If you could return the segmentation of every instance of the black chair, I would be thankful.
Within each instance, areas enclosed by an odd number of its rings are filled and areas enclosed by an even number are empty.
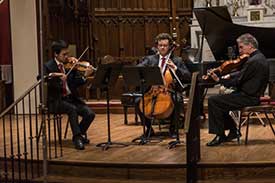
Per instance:
[[[271,58],[267,59],[267,60],[269,64],[269,75],[268,92],[268,96],[264,96],[260,98],[260,105],[256,106],[248,106],[241,109],[239,119],[239,132],[241,129],[242,125],[247,124],[246,129],[245,144],[247,144],[248,138],[248,133],[250,120],[252,115],[257,114],[264,114],[264,115],[268,122],[275,137],[275,131],[272,125],[271,120],[268,115],[268,114],[272,114],[274,121],[275,117],[274,113],[275,111],[275,58]],[[246,115],[246,118],[243,122],[242,120]],[[240,138],[238,138],[238,142],[240,142]],[[265,123],[263,125],[265,128]]]
[[[121,102],[123,106],[124,114],[124,124],[128,124],[128,117],[127,119],[128,113],[128,108],[130,107],[134,108],[135,114],[135,124],[138,124],[138,117],[136,109],[136,102],[135,102],[137,98],[142,97],[142,94],[133,92],[128,92],[130,93],[123,93],[121,96]]]
[[[269,96],[266,96],[261,99],[261,101],[260,105],[256,106],[248,106],[241,109],[239,123],[239,131],[241,131],[241,128],[244,123],[242,121],[243,118],[246,117],[246,129],[245,144],[247,144],[248,138],[249,125],[251,121],[251,116],[256,113],[260,114],[264,114],[265,118],[267,120],[274,135],[275,137],[275,131],[272,125],[272,123],[270,117],[269,118],[268,114],[272,114],[274,121],[275,117],[274,113],[275,111],[275,91],[274,82],[269,82]],[[238,142],[240,142],[240,140],[238,137]]]

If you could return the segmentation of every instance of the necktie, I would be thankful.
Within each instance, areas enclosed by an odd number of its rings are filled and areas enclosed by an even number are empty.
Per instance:
[[[164,58],[166,57],[162,57],[161,61],[162,59],[161,64],[161,68],[163,68],[165,64],[166,59]]]
[[[62,80],[62,95],[65,96],[67,95],[66,82],[65,80]],[[61,72],[61,73],[65,73],[64,69],[63,64],[59,64],[58,67]]]

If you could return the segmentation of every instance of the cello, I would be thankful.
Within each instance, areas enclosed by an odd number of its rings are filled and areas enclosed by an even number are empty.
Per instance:
[[[150,90],[146,93],[144,95],[144,114],[147,118],[152,119],[152,118],[157,119],[164,119],[169,117],[172,113],[174,109],[174,103],[172,99],[171,92],[170,93],[173,80],[173,78],[171,73],[174,70],[170,69],[166,69],[164,76],[164,85],[162,86],[152,86]],[[172,48],[169,53],[167,57],[166,62],[168,61],[174,48]],[[142,112],[142,102],[140,102],[139,104],[139,108]]]

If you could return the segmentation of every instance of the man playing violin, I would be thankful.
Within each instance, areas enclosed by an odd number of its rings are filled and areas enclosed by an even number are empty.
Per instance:
[[[244,34],[237,38],[237,42],[240,55],[248,54],[249,56],[248,60],[244,64],[241,70],[219,77],[212,71],[210,76],[214,79],[213,80],[224,85],[226,87],[234,87],[235,89],[232,93],[226,94],[222,94],[214,96],[209,97],[208,102],[209,133],[216,135],[213,140],[207,143],[207,146],[216,146],[222,143],[231,141],[234,139],[239,138],[241,134],[236,127],[236,125],[229,113],[231,111],[239,110],[244,107],[258,105],[260,102],[260,96],[264,92],[268,82],[269,76],[269,72],[268,63],[265,57],[258,49],[258,42],[255,37],[248,33]],[[227,137],[225,134],[225,130],[229,130]]]
[[[50,112],[61,113],[66,113],[68,116],[73,136],[73,142],[76,149],[81,150],[85,149],[84,144],[89,143],[89,141],[86,134],[89,127],[95,117],[95,113],[85,104],[85,102],[78,97],[77,87],[84,84],[86,81],[85,76],[83,77],[77,70],[73,70],[67,75],[65,69],[64,64],[69,61],[73,63],[79,61],[73,57],[69,57],[68,44],[62,40],[53,42],[51,47],[53,54],[53,59],[49,60],[44,66],[44,70],[45,74],[49,76],[47,82],[48,80],[48,96],[47,101],[48,107]],[[79,123],[78,116],[82,116],[82,120]],[[91,71],[87,71],[86,75],[92,72]]]
[[[171,54],[169,59],[169,52],[170,52],[173,45],[173,41],[171,36],[167,33],[161,33],[155,37],[155,42],[158,53],[153,55],[151,55],[144,57],[143,61],[137,66],[159,66],[161,70],[162,73],[165,74],[165,72],[169,72],[169,68],[173,70],[180,80],[181,82],[186,83],[190,82],[191,78],[191,75],[181,58]],[[145,124],[147,128],[145,135],[148,136],[154,134],[154,132],[151,126],[151,120],[145,117],[145,116],[142,112],[139,107],[137,107],[137,111],[141,119]],[[175,130],[175,120],[180,120],[178,119],[173,119],[171,124],[170,127],[170,134],[174,134]],[[176,116],[172,114],[171,116]],[[180,87],[176,87],[174,88],[178,88]],[[180,107],[181,109],[184,107]],[[139,103],[139,101],[136,102]]]

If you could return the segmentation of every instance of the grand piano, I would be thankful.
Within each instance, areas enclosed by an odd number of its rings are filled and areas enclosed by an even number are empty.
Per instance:
[[[199,8],[194,8],[194,13],[198,21],[201,28],[203,37],[205,37],[214,56],[217,62],[211,63],[202,63],[201,55],[197,55],[198,63],[196,67],[202,73],[200,74],[205,74],[206,70],[212,67],[215,67],[221,64],[224,60],[229,60],[232,55],[238,55],[238,49],[236,40],[241,34],[248,33],[252,34],[259,42],[259,50],[268,58],[275,58],[275,28],[269,28],[246,26],[233,23],[230,15],[226,6],[219,7]],[[227,52],[232,49],[232,54]],[[201,50],[199,50],[197,54],[201,54]]]
[[[229,60],[228,47],[237,48],[236,38],[245,33],[249,33],[256,37],[259,43],[259,48],[267,58],[275,58],[275,28],[267,28],[253,27],[238,25],[233,23],[229,13],[228,12],[227,7],[213,7],[209,8],[197,8],[193,10],[197,18],[203,34],[208,42],[210,48],[216,60],[217,61],[210,64],[204,63],[202,59],[198,60],[197,66],[201,74],[205,74],[206,70],[210,67],[213,67],[213,63],[218,64],[222,63],[225,60]],[[203,115],[203,100],[201,97],[203,87],[193,87],[197,88],[193,96],[197,96],[193,98],[191,106],[193,106],[199,103],[200,107],[196,107],[188,108],[186,114],[190,116],[185,118],[190,120],[185,122],[185,127],[189,127],[186,139],[187,155],[187,180],[190,182],[195,182],[197,179],[197,163],[200,158],[200,121],[198,117],[199,115]],[[270,64],[270,71],[275,71],[275,66],[271,67],[271,63],[275,63],[271,59]],[[272,73],[270,73],[270,79],[272,79]],[[201,85],[199,81],[198,86]],[[232,51],[238,51],[237,49]],[[236,52],[235,55],[239,55]]]
[[[208,43],[216,62],[204,62],[201,56],[203,51],[199,49],[196,56],[196,63],[190,63],[190,62],[186,64],[191,72],[198,71],[200,72],[200,75],[206,74],[207,70],[211,68],[215,68],[221,65],[225,61],[231,59],[232,55],[238,56],[238,49],[236,39],[241,35],[245,33],[249,33],[253,35],[258,41],[259,45],[259,50],[268,58],[270,67],[270,80],[275,82],[275,28],[270,28],[256,27],[246,26],[233,23],[230,15],[226,6],[220,7],[195,8],[194,12],[201,28],[203,36],[201,37],[205,37]],[[200,90],[200,112],[203,116],[203,104],[204,98],[207,93],[207,88],[215,87],[215,82],[210,80],[202,80],[199,76]],[[228,53],[228,49],[232,51],[232,53]]]

